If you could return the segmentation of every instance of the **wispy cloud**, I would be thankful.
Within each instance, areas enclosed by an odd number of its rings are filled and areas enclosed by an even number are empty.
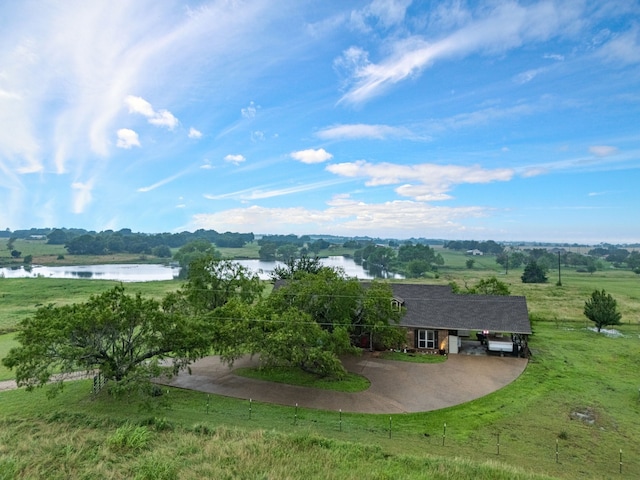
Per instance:
[[[188,135],[189,138],[194,139],[198,139],[202,138],[202,132],[193,127],[190,127]]]
[[[545,59],[549,59],[559,61],[564,61],[565,57],[564,55],[558,54],[544,54],[543,57]]]
[[[397,41],[389,51],[393,52],[376,64],[370,61],[365,51],[352,49],[346,50],[337,63],[345,67],[350,65],[352,69],[351,76],[352,85],[342,97],[341,102],[357,104],[365,102],[383,93],[392,86],[420,74],[438,60],[464,56],[474,53],[501,53],[520,46],[527,42],[536,42],[546,40],[554,36],[565,34],[572,24],[578,20],[581,12],[572,5],[556,4],[549,2],[522,5],[511,2],[498,2],[491,8],[482,8],[476,13],[476,17],[468,21],[465,25],[436,41],[430,41],[420,36],[407,37]]]
[[[599,145],[595,146],[589,146],[589,152],[598,157],[605,157],[613,155],[618,153],[618,148],[613,146]]]
[[[392,138],[416,139],[419,137],[405,127],[396,127],[387,125],[357,124],[342,124],[324,128],[317,132],[316,136],[322,139],[329,140],[352,140],[366,138],[383,140],[381,139]]]
[[[334,157],[332,154],[326,151],[322,148],[318,149],[310,149],[293,152],[290,155],[290,157],[303,163],[310,164],[321,163],[329,160]]]
[[[601,47],[598,54],[605,59],[612,61],[620,62],[624,64],[634,64],[640,62],[640,27],[635,26],[626,32],[615,36]]]
[[[138,188],[138,192],[144,193],[149,192],[167,184],[191,172],[193,168],[189,168],[182,171],[161,180],[149,186],[143,187]]]
[[[73,212],[77,214],[83,213],[88,204],[91,203],[92,199],[93,181],[89,181],[87,182],[75,182],[71,184],[73,195]]]
[[[125,149],[129,149],[133,147],[139,147],[141,146],[138,133],[133,130],[124,128],[117,131],[117,147]]]
[[[514,77],[514,81],[519,84],[523,84],[528,83],[547,70],[546,68],[538,68],[536,69],[531,69],[526,71],[519,74]]]
[[[271,198],[306,192],[330,187],[345,182],[342,180],[331,180],[306,184],[302,184],[289,187],[279,188],[264,188],[256,187],[223,194],[205,194],[204,197],[211,200],[235,199],[245,201]]]

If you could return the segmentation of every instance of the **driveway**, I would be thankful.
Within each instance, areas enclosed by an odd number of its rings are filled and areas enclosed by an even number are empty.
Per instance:
[[[247,356],[237,360],[231,368],[221,363],[218,357],[208,357],[195,362],[191,367],[192,374],[182,373],[163,383],[176,387],[226,396],[277,404],[293,406],[297,403],[300,407],[358,413],[404,413],[436,410],[470,401],[500,389],[515,380],[526,368],[527,360],[522,358],[483,356],[450,355],[446,362],[434,364],[422,364],[378,359],[374,354],[366,352],[362,356],[343,358],[343,364],[348,371],[362,375],[370,380],[371,386],[366,391],[355,393],[338,392],[281,384],[246,378],[234,375],[234,368],[258,365],[258,361]]]

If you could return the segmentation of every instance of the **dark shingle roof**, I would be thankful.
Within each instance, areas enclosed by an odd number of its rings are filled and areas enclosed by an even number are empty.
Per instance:
[[[391,283],[395,299],[400,300],[407,311],[401,320],[400,325],[407,327],[459,330],[488,330],[494,332],[532,334],[525,296],[455,295],[448,286]]]

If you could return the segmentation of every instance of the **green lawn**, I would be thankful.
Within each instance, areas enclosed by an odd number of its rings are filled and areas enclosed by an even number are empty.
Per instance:
[[[346,392],[357,392],[365,390],[370,387],[370,382],[365,377],[358,375],[349,373],[344,379],[338,380],[330,378],[320,378],[316,375],[303,371],[298,368],[288,367],[273,367],[257,368],[244,367],[234,370],[234,374],[244,377],[306,387]]]

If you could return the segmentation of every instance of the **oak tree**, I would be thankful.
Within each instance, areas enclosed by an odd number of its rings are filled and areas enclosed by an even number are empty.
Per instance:
[[[16,337],[20,345],[11,349],[2,361],[5,366],[15,370],[16,380],[19,386],[25,386],[29,389],[42,386],[52,381],[52,393],[56,393],[62,386],[62,381],[66,374],[77,372],[99,372],[108,380],[124,383],[133,378],[147,380],[162,373],[175,373],[196,359],[204,356],[210,350],[211,342],[208,325],[201,318],[182,315],[178,309],[165,309],[156,300],[143,298],[139,293],[134,296],[126,294],[123,286],[117,286],[99,295],[93,296],[85,303],[61,306],[49,305],[38,309],[34,315],[22,321]]]

